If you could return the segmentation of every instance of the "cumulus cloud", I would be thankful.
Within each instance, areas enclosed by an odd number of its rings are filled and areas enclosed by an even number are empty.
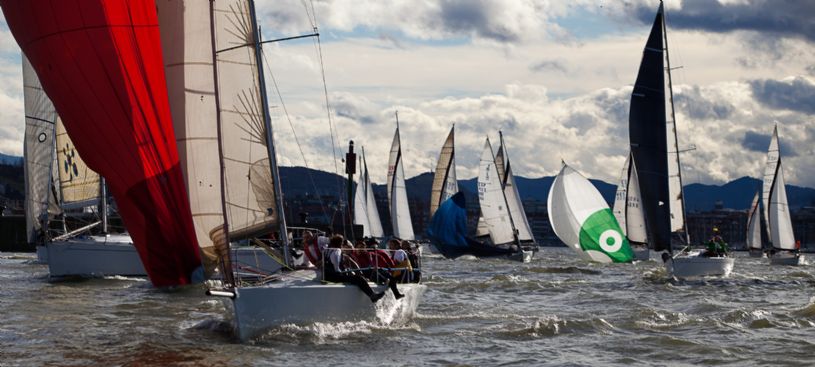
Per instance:
[[[557,60],[543,60],[533,64],[529,67],[531,71],[540,72],[552,71],[566,74],[568,71],[566,66],[563,61]]]
[[[763,104],[771,108],[792,110],[807,113],[815,113],[815,83],[804,77],[794,77],[778,81],[776,80],[756,80],[751,82],[752,91],[756,99]]]

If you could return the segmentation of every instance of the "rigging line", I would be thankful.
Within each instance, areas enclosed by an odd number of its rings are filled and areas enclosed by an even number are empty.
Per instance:
[[[316,19],[313,18],[306,0],[301,0],[301,4],[302,4],[305,10],[307,17],[312,28],[316,28]],[[313,2],[312,4],[312,9],[313,7]]]
[[[297,146],[306,168],[310,168],[310,166],[305,155],[297,134],[292,122],[278,85],[275,77],[270,65],[272,64],[267,59],[265,51],[262,54],[264,59],[264,63],[269,73],[283,110],[293,134]],[[307,173],[312,186],[318,199],[322,213],[324,218],[328,219],[328,217],[325,204],[320,196],[312,174],[309,170]]]

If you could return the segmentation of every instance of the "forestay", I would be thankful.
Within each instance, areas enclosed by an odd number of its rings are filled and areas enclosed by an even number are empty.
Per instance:
[[[566,244],[588,260],[600,262],[629,262],[633,260],[634,254],[623,232],[605,201],[593,185],[578,172],[564,163],[563,167],[554,181],[550,190],[547,202],[549,218],[553,229],[557,236]]]

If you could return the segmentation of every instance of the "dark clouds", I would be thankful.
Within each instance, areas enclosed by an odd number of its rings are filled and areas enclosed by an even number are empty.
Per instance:
[[[519,36],[499,23],[499,25],[491,21],[492,15],[500,9],[495,9],[496,4],[486,1],[458,0],[446,0],[439,3],[441,10],[440,17],[444,27],[453,34],[474,34],[480,37],[506,43],[518,41]]]
[[[782,80],[756,80],[749,82],[755,99],[764,105],[776,109],[783,109],[807,113],[815,113],[815,84],[804,78],[799,77],[795,78]]]
[[[793,37],[805,39],[811,42],[815,41],[815,23],[812,18],[815,13],[815,1],[799,0],[749,0],[738,3],[723,4],[718,1],[708,0],[683,0],[680,10],[668,11],[666,17],[669,27],[722,33],[741,30],[773,33],[788,37]],[[638,4],[634,11],[638,19],[648,25],[653,22],[656,6],[643,4]]]
[[[697,86],[691,88],[685,88],[679,93],[674,93],[674,101],[676,110],[681,111],[692,118],[701,120],[706,119],[720,120],[729,118],[734,111],[734,107],[726,100],[717,100],[703,96],[699,87]]]
[[[751,131],[747,131],[744,136],[741,143],[744,148],[753,151],[766,153],[769,147],[771,136],[771,134],[762,134]],[[781,154],[786,157],[793,157],[799,154],[794,150],[792,146],[785,142],[785,140],[780,138],[779,141]]]

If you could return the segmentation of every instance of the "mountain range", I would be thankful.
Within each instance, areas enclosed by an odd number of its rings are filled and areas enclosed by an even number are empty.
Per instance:
[[[688,211],[710,211],[720,202],[723,208],[743,210],[748,208],[756,192],[761,189],[761,180],[749,177],[743,177],[722,185],[690,184],[685,186],[686,207]],[[294,196],[312,194],[337,196],[338,192],[344,190],[345,178],[332,173],[300,167],[280,167],[281,179],[286,195]],[[516,181],[522,200],[535,200],[546,202],[554,177],[528,178],[516,176]],[[407,191],[410,199],[428,202],[430,197],[430,190],[434,173],[426,172],[406,180]],[[794,210],[806,206],[815,206],[815,189],[795,186],[787,185],[787,194],[790,206]],[[597,180],[590,180],[611,206],[616,192],[616,185]],[[459,180],[459,189],[475,196],[477,178]],[[379,197],[386,197],[386,185],[374,184],[374,192]]]

